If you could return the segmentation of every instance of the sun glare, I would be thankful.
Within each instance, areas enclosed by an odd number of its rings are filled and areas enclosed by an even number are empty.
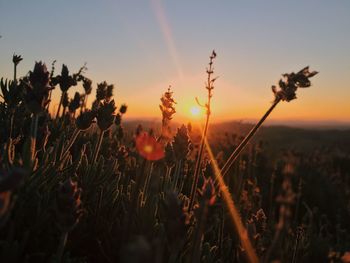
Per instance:
[[[202,113],[202,109],[198,106],[193,106],[190,108],[190,112],[191,116],[197,118],[201,116],[203,112]]]

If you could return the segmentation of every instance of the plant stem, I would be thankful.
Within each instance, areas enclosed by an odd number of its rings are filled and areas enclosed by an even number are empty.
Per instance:
[[[74,143],[80,132],[81,131],[77,128],[75,128],[75,129],[66,148],[63,152],[63,154],[61,156],[60,160],[64,160],[68,154],[70,149]]]
[[[17,70],[17,65],[18,64],[14,63],[14,82],[16,86],[17,82],[17,78],[16,80]]]
[[[60,111],[64,96],[65,96],[66,92],[67,91],[63,92],[62,92],[59,104],[56,115],[56,118],[55,119],[57,120],[59,116]]]
[[[10,124],[10,129],[9,138],[13,139],[12,138],[13,131],[14,119],[14,110],[11,111]]]
[[[203,233],[205,228],[208,212],[208,207],[209,205],[207,200],[205,200],[201,202],[198,220],[197,222],[197,226],[195,234],[195,238],[194,240],[192,258],[191,262],[200,262],[201,256],[201,250],[203,238]]]
[[[246,146],[250,140],[255,134],[259,128],[263,123],[276,106],[280,101],[280,99],[279,99],[275,101],[264,115],[259,121],[251,130],[249,133],[234,151],[228,159],[224,165],[221,170],[221,173],[223,177],[227,174],[230,168],[233,164],[237,158]]]
[[[92,158],[92,165],[96,162],[97,158],[102,142],[104,134],[105,131],[101,130],[101,132],[99,138],[95,147],[94,152]]]
[[[146,159],[143,159],[141,164],[140,171],[136,176],[135,180],[135,185],[131,195],[130,205],[128,213],[128,219],[126,223],[127,225],[125,229],[125,231],[123,235],[123,240],[127,241],[129,237],[131,229],[132,221],[135,213],[137,209],[137,202],[139,194],[139,189],[140,189],[146,165]]]
[[[32,118],[31,127],[31,145],[30,150],[31,148],[31,161],[33,162],[35,158],[36,148],[36,141],[38,125],[38,121],[39,117],[38,114],[34,114]]]
[[[68,236],[68,232],[66,231],[62,233],[60,238],[59,245],[57,251],[56,257],[58,263],[60,263],[62,261],[62,257],[67,240]]]
[[[204,148],[204,144],[208,128],[209,118],[209,114],[207,114],[207,116],[205,126],[203,133],[199,151],[197,159],[194,173],[194,177],[192,185],[190,198],[189,211],[191,211],[193,207],[195,199],[196,192],[198,184],[199,175],[202,158]]]
[[[207,69],[207,73],[208,75],[207,80],[207,84],[206,88],[208,91],[208,99],[206,105],[205,103],[206,113],[206,119],[205,126],[203,132],[199,151],[194,172],[194,177],[191,189],[190,201],[188,211],[191,211],[193,207],[195,199],[197,187],[198,185],[198,181],[200,170],[203,153],[204,148],[208,129],[209,123],[209,118],[211,113],[211,109],[210,105],[212,94],[213,85],[212,85],[214,80],[211,79],[211,75],[213,74],[213,67],[212,69],[213,59],[216,57],[214,56],[214,51],[212,56],[210,56],[209,69]]]

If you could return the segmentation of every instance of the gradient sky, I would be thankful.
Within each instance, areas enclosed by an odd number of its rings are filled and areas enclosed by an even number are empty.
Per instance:
[[[160,117],[159,100],[162,93],[171,85],[178,104],[175,120],[183,121],[188,118],[189,107],[195,104],[195,95],[204,101],[206,94],[204,83],[206,76],[205,70],[211,50],[215,49],[218,55],[215,64],[215,74],[219,76],[214,90],[213,105],[213,120],[244,119],[256,119],[262,115],[273,99],[270,87],[277,82],[281,74],[298,70],[307,65],[321,73],[312,79],[313,87],[298,91],[298,99],[289,103],[281,103],[271,115],[272,120],[341,121],[350,122],[350,1],[345,0],[273,1],[268,0],[216,1],[211,0],[191,1],[132,0],[118,1],[66,0],[54,1],[34,0],[30,1],[0,0],[0,76],[9,77],[13,75],[11,61],[12,53],[21,54],[24,59],[19,66],[19,74],[23,75],[33,68],[34,61],[43,60],[49,67],[52,61],[57,59],[57,74],[64,62],[70,70],[76,72],[86,61],[88,69],[86,74],[95,84],[104,80],[115,85],[115,99],[118,104],[125,102],[129,105],[128,117]],[[59,88],[55,91],[53,105],[57,104],[60,93]],[[71,88],[71,96],[77,90],[82,88]]]

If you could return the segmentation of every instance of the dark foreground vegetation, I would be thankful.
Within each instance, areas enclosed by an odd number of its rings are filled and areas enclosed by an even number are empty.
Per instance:
[[[190,124],[171,129],[170,121],[176,110],[172,92],[168,90],[161,98],[162,124],[152,129],[124,122],[127,106],[113,101],[113,86],[105,82],[97,84],[96,97],[90,110],[85,104],[94,84],[85,75],[85,66],[72,75],[64,64],[60,74],[54,75],[54,63],[50,72],[40,61],[27,76],[17,78],[15,69],[23,58],[14,55],[13,60],[15,71],[13,80],[1,79],[0,132],[0,262],[264,262],[350,262],[350,131],[315,131],[278,127],[262,128],[254,139],[249,141],[230,166],[227,162],[252,128],[248,125],[231,124],[211,125],[204,134]],[[296,87],[309,87],[308,77],[314,76],[306,68],[296,74],[285,74],[289,82],[279,82],[280,92],[274,87],[275,107],[279,101],[289,101],[295,98]],[[49,114],[51,90],[59,87],[62,95],[57,112]],[[220,167],[228,167],[224,177],[227,188],[218,183],[220,171],[214,169],[216,164]],[[75,93],[73,98],[68,98],[68,90],[79,84],[83,86],[84,94]],[[209,64],[207,89],[211,95],[213,81]],[[226,188],[231,194],[232,200],[228,203],[224,195]],[[210,97],[206,106],[208,123],[210,111]],[[239,218],[233,219],[231,212],[238,209]],[[217,55],[213,52],[210,62]]]

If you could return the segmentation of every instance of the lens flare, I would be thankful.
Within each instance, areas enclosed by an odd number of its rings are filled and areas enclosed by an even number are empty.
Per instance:
[[[226,205],[228,209],[229,214],[239,236],[243,247],[246,252],[247,256],[249,262],[254,263],[259,262],[258,258],[254,249],[250,241],[246,230],[242,222],[238,211],[234,203],[234,201],[222,177],[221,172],[218,166],[215,158],[213,154],[210,145],[205,138],[205,143],[208,154],[211,161],[211,164],[213,168],[216,179],[218,181],[220,190],[222,194],[222,198]]]

